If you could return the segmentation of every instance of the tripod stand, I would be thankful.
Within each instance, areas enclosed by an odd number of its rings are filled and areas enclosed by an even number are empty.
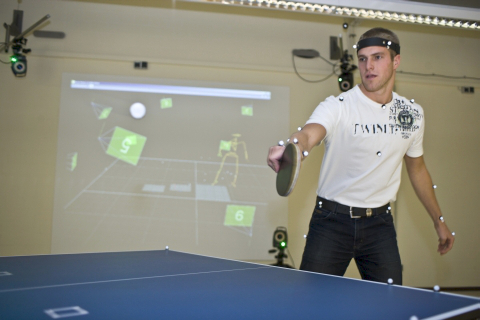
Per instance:
[[[280,248],[276,249],[273,249],[269,250],[269,253],[275,253],[278,249],[278,253],[275,257],[277,260],[277,262],[271,265],[280,267],[289,268],[293,268],[292,266],[283,262],[284,259],[289,257],[285,254],[285,248]]]

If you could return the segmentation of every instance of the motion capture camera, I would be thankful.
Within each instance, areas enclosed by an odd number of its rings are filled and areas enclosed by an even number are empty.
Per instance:
[[[284,253],[288,245],[288,241],[287,230],[285,227],[277,227],[273,235],[273,247],[276,249],[269,250],[269,253],[278,253],[275,257],[277,259],[276,263],[271,265],[287,268],[293,268],[291,265],[284,263],[284,259],[289,257]]]
[[[279,249],[284,249],[287,247],[288,241],[287,229],[284,227],[277,227],[273,235],[273,247]]]
[[[26,57],[22,54],[16,54],[10,57],[11,63],[11,67],[13,74],[17,77],[22,77],[26,76],[27,68],[27,62]]]
[[[353,74],[351,73],[342,73],[338,78],[339,83],[339,87],[342,92],[344,92],[350,90],[353,86],[354,79],[353,78]]]
[[[350,63],[353,59],[352,55],[349,55],[347,50],[346,49],[341,59],[341,63],[340,67],[341,71],[341,75],[338,77],[339,87],[342,92],[348,91],[349,90],[353,87],[354,81],[353,74],[352,72],[357,69],[357,66]]]
[[[26,39],[21,38],[16,44],[12,46],[13,55],[10,58],[11,65],[11,69],[13,73],[16,77],[25,77],[27,72],[27,60],[25,54],[27,54],[32,50],[28,49],[24,49],[22,45],[26,44]]]

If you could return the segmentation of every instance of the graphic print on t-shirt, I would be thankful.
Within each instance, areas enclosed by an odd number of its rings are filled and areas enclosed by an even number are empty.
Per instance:
[[[423,113],[420,113],[419,109],[410,104],[406,104],[404,100],[394,99],[392,106],[390,108],[390,119],[394,121],[397,131],[401,133],[403,139],[408,139],[413,133],[421,127],[418,123],[423,117]]]
[[[413,133],[420,128],[420,124],[418,123],[423,117],[423,115],[418,108],[410,104],[406,104],[404,100],[394,99],[390,107],[390,111],[388,121],[388,123],[364,124],[356,123],[354,126],[354,135],[363,134],[361,135],[380,134],[401,134],[403,139],[409,139]]]

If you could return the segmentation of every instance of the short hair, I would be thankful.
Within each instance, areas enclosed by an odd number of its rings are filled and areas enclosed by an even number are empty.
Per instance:
[[[364,39],[377,37],[392,41],[400,46],[400,42],[398,37],[395,33],[390,30],[384,28],[378,27],[369,30],[360,36],[359,41]],[[390,49],[389,49],[392,60],[397,54],[394,50]]]

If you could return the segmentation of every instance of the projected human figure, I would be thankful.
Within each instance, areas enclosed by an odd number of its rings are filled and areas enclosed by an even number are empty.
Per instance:
[[[248,160],[248,156],[245,141],[237,141],[241,134],[232,134],[233,138],[229,141],[220,140],[220,143],[218,155],[220,157],[222,157],[222,151],[227,151],[223,157],[221,164],[214,181],[211,185],[217,185],[219,176],[223,168],[225,161],[227,157],[234,157],[236,162],[234,179],[231,184],[234,187],[236,187],[236,182],[238,174],[238,168],[239,158],[237,152],[238,145],[243,145],[244,149],[245,159]]]

